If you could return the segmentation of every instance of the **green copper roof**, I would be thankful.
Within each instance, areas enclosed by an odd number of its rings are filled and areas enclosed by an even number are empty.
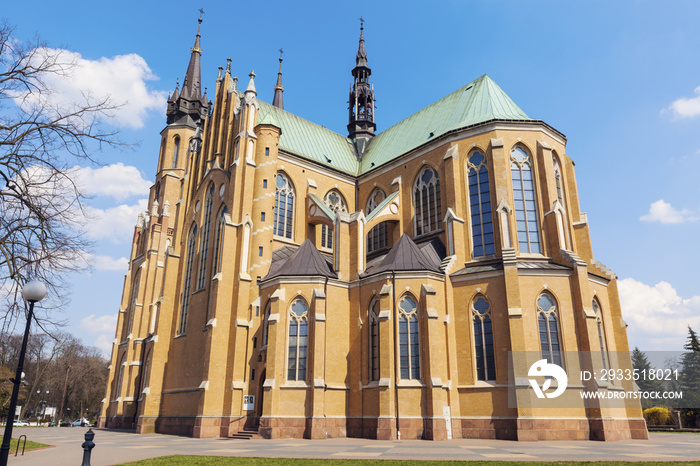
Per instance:
[[[380,166],[448,132],[493,120],[511,120],[532,121],[489,76],[484,75],[375,136],[371,141],[361,163],[358,163],[354,148],[350,139],[286,111],[259,100],[259,123],[269,123],[281,128],[280,149],[351,175],[360,175]]]
[[[496,119],[501,120],[531,120],[503,91],[488,75],[484,75],[391,127],[374,137],[363,157],[360,168],[360,173],[364,173],[385,163],[450,131]]]
[[[283,130],[280,139],[279,148],[283,150],[351,175],[357,175],[358,163],[352,143],[348,138],[293,114],[273,106],[258,99],[259,108],[258,123],[266,123],[271,122]]]

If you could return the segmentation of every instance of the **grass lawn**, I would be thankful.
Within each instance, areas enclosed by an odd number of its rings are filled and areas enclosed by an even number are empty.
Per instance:
[[[388,466],[410,465],[427,466],[465,465],[476,466],[495,466],[516,464],[520,466],[540,466],[542,462],[525,462],[483,461],[420,461],[378,460],[300,459],[278,458],[226,457],[202,456],[179,456],[175,455],[127,463],[123,465],[136,466],[169,466],[186,465],[191,466],[230,465],[288,465],[292,466],[311,465],[356,465],[369,466],[373,465]],[[629,466],[630,462],[551,462],[546,465],[584,465],[607,466]],[[698,464],[695,462],[668,462],[663,466]],[[651,466],[657,466],[658,462],[635,462],[634,465]]]
[[[41,448],[50,447],[51,445],[44,444],[27,440],[25,448],[24,446],[25,451],[28,451]],[[14,456],[15,450],[16,452],[18,440],[12,437],[10,445],[10,456]],[[24,444],[23,440],[19,445],[19,454],[21,454]]]

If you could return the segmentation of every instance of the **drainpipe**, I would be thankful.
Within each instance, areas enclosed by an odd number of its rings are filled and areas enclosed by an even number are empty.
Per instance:
[[[400,441],[399,416],[398,383],[399,377],[399,370],[396,351],[396,344],[398,343],[397,336],[397,327],[398,323],[396,306],[395,277],[395,271],[392,270],[392,296],[394,320],[393,330],[394,342],[393,348],[394,354],[394,358],[395,378],[394,383],[395,399],[396,423],[397,437]]]

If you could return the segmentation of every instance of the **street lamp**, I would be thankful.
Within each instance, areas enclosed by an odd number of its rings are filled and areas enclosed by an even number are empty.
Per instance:
[[[0,450],[0,466],[7,466],[16,407],[22,375],[23,367],[30,327],[33,315],[34,304],[44,298],[47,292],[46,286],[42,283],[37,281],[32,281],[24,285],[22,292],[22,297],[29,302],[29,311],[26,326],[15,377],[11,380],[13,383],[13,388],[3,440]]]

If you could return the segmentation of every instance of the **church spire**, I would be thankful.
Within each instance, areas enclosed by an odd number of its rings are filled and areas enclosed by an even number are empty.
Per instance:
[[[282,84],[282,65],[283,57],[282,59],[283,50],[281,47],[279,50],[280,54],[279,61],[279,68],[276,86],[275,87],[273,100],[272,105],[281,109],[284,109],[283,100],[283,94],[284,88]]]
[[[353,142],[356,148],[358,159],[361,159],[366,148],[373,137],[376,129],[376,125],[374,121],[374,111],[375,107],[374,90],[369,84],[368,79],[371,74],[371,70],[367,64],[367,55],[365,50],[364,29],[364,19],[360,18],[361,23],[359,44],[356,59],[356,66],[352,69],[352,74],[354,78],[354,83],[349,96],[349,120],[348,129],[349,137]]]
[[[204,96],[202,95],[201,80],[201,29],[202,19],[200,15],[197,33],[194,44],[191,50],[191,54],[182,89],[179,93],[177,89],[168,101],[168,105],[166,113],[168,124],[181,124],[193,127],[199,122],[204,120],[208,113],[208,103],[206,99],[206,91]]]

